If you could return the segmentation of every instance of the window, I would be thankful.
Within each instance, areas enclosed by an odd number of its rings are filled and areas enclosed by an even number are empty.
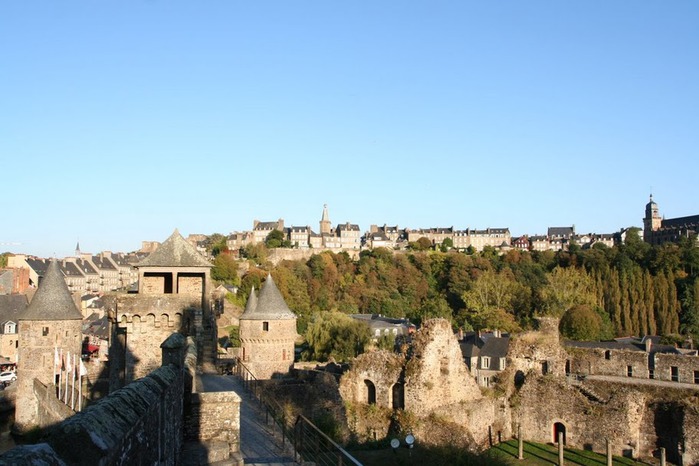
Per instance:
[[[489,369],[490,367],[490,357],[486,357],[485,356],[481,357],[481,368],[484,369]]]
[[[49,327],[43,327],[42,330],[42,335],[44,336],[48,336],[49,332]]]
[[[679,382],[679,368],[676,366],[671,366],[671,378],[673,382]]]
[[[501,356],[499,363],[500,361],[500,367],[499,365],[500,370],[504,370],[506,365],[506,358],[502,357]]]
[[[695,370],[694,373],[694,382],[695,384],[699,384],[699,371],[697,370]]]
[[[610,350],[606,350],[604,355],[606,360],[610,360],[611,358],[611,352]]]
[[[653,369],[649,369],[649,379],[654,379],[654,371]]]
[[[627,367],[627,376],[629,377],[633,377],[633,366],[629,365]]]
[[[263,322],[263,331],[269,331],[269,322],[265,322],[267,321]]]

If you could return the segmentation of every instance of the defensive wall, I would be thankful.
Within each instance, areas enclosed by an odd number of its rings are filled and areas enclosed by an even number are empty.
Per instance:
[[[178,464],[183,438],[183,414],[185,401],[188,397],[184,387],[191,384],[191,354],[197,352],[187,348],[184,336],[175,332],[162,345],[162,366],[143,377],[112,393],[65,420],[46,429],[47,433],[40,444],[19,446],[0,456],[0,464],[26,465],[43,464],[109,465],[132,464]],[[54,389],[35,381],[36,392],[38,396],[46,395],[39,400],[43,416],[50,417],[55,405],[44,401],[51,399],[48,392]]]

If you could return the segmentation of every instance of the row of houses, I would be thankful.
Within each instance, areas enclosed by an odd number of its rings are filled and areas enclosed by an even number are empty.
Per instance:
[[[137,271],[133,268],[132,264],[140,260],[137,254],[112,253],[107,250],[97,255],[85,254],[76,249],[76,256],[60,260],[58,264],[71,293],[96,293],[127,289],[138,280]],[[7,272],[20,279],[20,283],[14,287],[12,292],[21,293],[30,288],[36,288],[47,270],[50,260],[22,254],[8,255],[8,265]]]
[[[598,242],[610,247],[620,240],[620,233],[612,234],[576,234],[575,227],[550,227],[546,235],[522,236],[513,238],[508,228],[465,229],[459,230],[452,226],[420,229],[403,228],[387,225],[371,225],[369,231],[362,234],[359,225],[348,222],[339,224],[332,229],[326,205],[323,212],[319,225],[320,231],[316,232],[309,226],[286,226],[283,219],[263,222],[254,219],[252,231],[232,232],[227,238],[227,246],[231,251],[239,250],[247,246],[264,243],[272,231],[282,232],[284,240],[293,248],[304,249],[357,250],[383,247],[391,249],[406,249],[410,243],[414,243],[423,238],[427,239],[434,248],[444,245],[459,250],[471,249],[481,251],[488,246],[501,250],[516,249],[533,251],[564,250],[573,243],[587,248]],[[190,235],[189,240],[199,244],[197,235]],[[200,252],[204,248],[199,243]]]

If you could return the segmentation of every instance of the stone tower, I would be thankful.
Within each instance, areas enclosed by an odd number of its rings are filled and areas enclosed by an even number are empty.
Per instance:
[[[35,393],[35,379],[48,389],[48,396],[55,396],[53,387],[56,382],[56,370],[55,359],[56,351],[80,357],[82,346],[82,335],[81,331],[82,315],[72,298],[55,258],[50,264],[31,302],[19,319],[19,333],[17,394],[14,430],[23,434],[34,427],[44,427],[41,405]]]
[[[297,317],[288,307],[270,275],[269,274],[257,297],[252,289],[244,312],[239,319],[240,324],[239,331],[242,350],[241,356],[244,363],[257,379],[270,379],[275,374],[287,374],[294,361],[294,343],[297,336],[296,323]]]
[[[110,391],[121,387],[134,380],[143,377],[161,365],[160,344],[175,331],[193,337],[197,343],[199,365],[214,364],[216,355],[216,329],[215,318],[210,307],[210,271],[213,265],[205,258],[175,229],[171,236],[140,262],[134,265],[138,271],[138,293],[105,295],[104,301],[109,313],[111,338],[109,351]]]
[[[652,193],[650,199],[645,208],[645,216],[643,220],[644,228],[643,233],[644,241],[651,242],[653,232],[658,230],[661,228],[662,218],[659,213],[659,209],[657,203],[654,203]]]
[[[320,229],[320,235],[327,234],[331,234],[331,222],[328,213],[327,204],[324,204],[323,210],[322,217],[319,223]]]

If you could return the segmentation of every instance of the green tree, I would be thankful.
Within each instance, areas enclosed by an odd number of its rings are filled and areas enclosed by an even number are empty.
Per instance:
[[[599,339],[602,328],[602,320],[599,314],[588,305],[577,305],[566,311],[561,318],[559,326],[561,334],[568,339],[580,341],[590,341]]]
[[[265,240],[265,245],[270,249],[278,248],[283,246],[285,239],[284,233],[281,230],[273,229],[267,236]]]
[[[4,254],[0,254],[0,268],[8,267],[7,266],[8,262],[8,258],[7,258],[9,253],[2,253]]]
[[[308,346],[307,353],[310,360],[324,361],[332,358],[338,361],[346,361],[364,352],[371,339],[369,326],[340,312],[324,312],[314,314],[305,332],[305,339]]]
[[[232,285],[237,285],[240,283],[240,279],[238,275],[238,262],[229,253],[223,253],[217,255],[214,259],[211,271],[211,277],[213,280]]]
[[[544,307],[544,312],[549,315],[562,316],[575,305],[584,304],[590,304],[594,303],[594,295],[592,287],[592,282],[588,274],[583,270],[572,268],[565,268],[557,267],[549,274],[548,283],[542,290],[542,296]]]
[[[208,253],[209,253],[213,256],[217,256],[224,252],[228,252],[227,241],[226,237],[219,233],[215,233],[206,237],[204,241],[204,245]]]

